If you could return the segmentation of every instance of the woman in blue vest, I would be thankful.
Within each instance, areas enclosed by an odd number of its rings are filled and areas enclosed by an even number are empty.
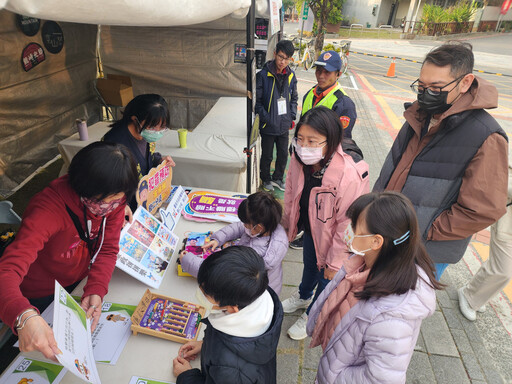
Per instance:
[[[167,162],[168,166],[176,165],[170,156],[163,156],[155,150],[155,144],[169,129],[170,121],[169,108],[167,103],[161,95],[153,94],[142,94],[132,99],[124,109],[122,118],[113,123],[109,132],[106,133],[102,140],[122,144],[130,150],[136,161],[139,179],[148,174],[150,169],[158,165],[163,162]],[[129,203],[131,210],[135,210],[138,206],[134,197]]]

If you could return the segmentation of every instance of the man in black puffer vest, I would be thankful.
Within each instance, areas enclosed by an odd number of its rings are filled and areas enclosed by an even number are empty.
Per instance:
[[[473,234],[491,225],[506,213],[508,162],[508,140],[506,134],[493,117],[483,110],[497,107],[498,93],[494,86],[473,74],[474,58],[471,45],[467,43],[449,42],[428,52],[423,63],[419,78],[410,86],[417,94],[417,101],[408,107],[404,114],[406,121],[397,136],[374,187],[374,191],[391,190],[401,192],[410,198],[416,210],[420,227],[427,250],[435,264],[438,280],[448,264],[457,263],[462,257]]]

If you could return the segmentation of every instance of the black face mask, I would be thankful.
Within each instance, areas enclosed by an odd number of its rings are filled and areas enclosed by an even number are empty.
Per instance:
[[[450,108],[452,104],[447,104],[447,97],[449,92],[456,88],[462,79],[466,75],[462,75],[449,83],[441,87],[439,94],[433,96],[428,88],[423,89],[421,93],[417,91],[418,87],[417,80],[411,85],[413,91],[417,92],[417,98],[420,109],[431,115],[435,115],[442,114]],[[448,91],[441,90],[454,83],[456,83],[454,87]]]
[[[447,102],[448,91],[441,91],[439,95],[434,96],[426,92],[417,95],[417,98],[420,109],[432,115],[441,114],[446,111],[452,106],[449,104]]]

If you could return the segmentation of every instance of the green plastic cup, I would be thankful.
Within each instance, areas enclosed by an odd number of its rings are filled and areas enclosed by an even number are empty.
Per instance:
[[[188,130],[183,128],[182,129],[178,129],[179,140],[179,144],[180,148],[187,148],[187,136]]]

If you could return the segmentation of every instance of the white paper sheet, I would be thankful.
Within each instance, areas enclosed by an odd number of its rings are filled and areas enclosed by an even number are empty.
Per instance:
[[[80,306],[62,286],[56,280],[55,285],[54,314],[53,317],[53,331],[58,346],[62,353],[56,356],[60,363],[76,376],[85,381],[92,384],[101,384],[94,357],[93,352],[91,333],[91,319],[87,319],[85,311]]]
[[[0,384],[58,384],[61,380],[67,371],[64,367],[59,364],[37,360],[20,355],[3,374],[0,378]]]

